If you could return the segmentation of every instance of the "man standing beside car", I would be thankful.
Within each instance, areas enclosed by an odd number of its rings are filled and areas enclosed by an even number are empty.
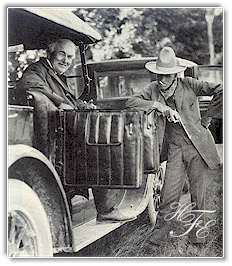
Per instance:
[[[210,118],[214,116],[215,104],[222,95],[222,88],[221,84],[215,84],[201,81],[188,77],[178,79],[177,74],[186,70],[186,67],[179,65],[173,49],[170,47],[164,47],[160,52],[156,62],[148,62],[145,66],[149,71],[157,75],[157,80],[153,82],[141,92],[142,93],[130,98],[127,103],[127,107],[146,111],[157,110],[159,117],[157,126],[160,142],[160,147],[167,147],[166,159],[167,161],[164,183],[161,195],[161,201],[157,223],[153,233],[150,239],[151,242],[158,245],[163,241],[167,240],[172,230],[171,225],[167,218],[173,212],[172,205],[179,202],[182,189],[185,182],[186,172],[189,179],[191,198],[194,211],[206,210],[206,200],[205,196],[206,188],[206,180],[209,175],[209,169],[218,169],[221,164],[212,135],[208,129]],[[197,98],[198,95],[214,95],[207,112],[207,117],[201,120]],[[200,228],[192,228],[190,240],[195,243],[202,243],[206,239],[198,237],[197,230]],[[206,222],[203,216],[202,228]],[[162,142],[165,138],[166,145]]]
[[[66,78],[64,74],[71,66],[76,53],[76,46],[70,39],[59,39],[48,45],[47,52],[47,58],[41,58],[39,61],[32,64],[25,70],[22,77],[17,84],[18,99],[20,104],[26,104],[26,92],[39,92],[47,96],[57,108],[62,110],[75,109],[94,109],[97,107],[91,103],[87,103],[79,99],[77,99],[68,86]],[[98,214],[96,219],[100,222],[105,221],[127,221],[135,218],[134,216],[123,214],[108,201],[108,195],[113,193],[112,191],[105,189],[93,189],[93,193]],[[68,199],[71,206],[71,198],[75,195],[76,191],[68,191]],[[88,194],[87,189],[84,193],[86,197]]]

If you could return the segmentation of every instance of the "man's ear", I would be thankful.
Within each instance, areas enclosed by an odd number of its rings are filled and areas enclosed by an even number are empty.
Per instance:
[[[55,56],[55,52],[49,53],[51,52],[47,52],[47,59],[49,59],[51,61]]]
[[[47,51],[46,50],[47,55],[47,59],[49,59],[50,61],[51,56],[49,52]]]

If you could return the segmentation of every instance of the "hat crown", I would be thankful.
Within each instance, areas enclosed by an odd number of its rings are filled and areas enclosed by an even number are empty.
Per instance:
[[[153,73],[164,75],[171,74],[175,74],[186,70],[186,66],[180,65],[179,62],[179,58],[176,57],[174,50],[170,47],[164,47],[160,52],[158,57],[156,61],[147,62],[144,67]]]
[[[176,67],[177,63],[176,56],[174,50],[170,47],[164,47],[160,52],[157,61],[157,67],[166,68],[172,68]]]

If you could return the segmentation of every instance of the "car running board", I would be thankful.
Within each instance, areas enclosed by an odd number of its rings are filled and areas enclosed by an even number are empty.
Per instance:
[[[100,223],[95,220],[97,219],[94,219],[82,225],[76,226],[73,229],[73,251],[76,252],[80,250],[99,239],[126,223],[127,222],[104,222]]]
[[[92,219],[88,222],[83,224],[78,225],[79,220],[81,216],[79,211],[76,210],[73,214],[73,248],[74,252],[76,252],[87,246],[97,240],[101,238],[112,231],[118,228],[124,224],[130,221],[122,222],[102,222],[100,223],[95,220],[97,219]],[[151,192],[153,188],[152,184],[154,176],[151,174],[147,175],[149,176],[145,176],[146,180],[140,189],[127,190],[121,202],[117,207],[121,212],[131,216],[137,216],[143,212],[147,206]],[[86,206],[84,209],[85,212],[91,208]],[[91,201],[85,201],[90,205]]]

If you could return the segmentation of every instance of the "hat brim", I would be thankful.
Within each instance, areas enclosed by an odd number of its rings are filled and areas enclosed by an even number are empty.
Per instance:
[[[148,62],[145,64],[145,68],[149,70],[150,72],[158,74],[175,74],[186,70],[187,67],[185,66],[176,65],[175,67],[171,68],[157,67],[157,62],[151,61],[152,62]]]

